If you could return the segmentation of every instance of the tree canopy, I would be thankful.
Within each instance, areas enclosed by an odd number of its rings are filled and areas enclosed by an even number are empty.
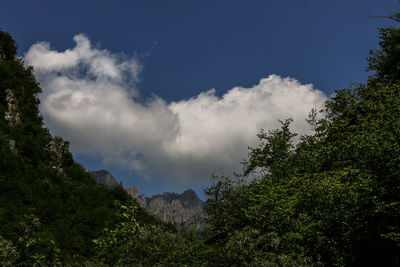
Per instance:
[[[300,136],[299,141],[294,143],[295,134],[290,131],[290,119],[283,121],[281,129],[259,134],[260,147],[250,148],[249,157],[243,164],[243,173],[232,177],[220,177],[206,192],[209,197],[207,201],[211,227],[209,233],[209,240],[230,252],[229,261],[244,264],[258,264],[261,258],[264,263],[281,265],[287,263],[295,265],[399,266],[400,262],[400,69],[400,29],[390,27],[380,30],[380,49],[371,53],[368,70],[374,71],[366,84],[359,84],[335,92],[335,96],[326,102],[325,109],[321,111],[311,111],[308,121],[315,131],[312,135]],[[243,248],[244,241],[247,245]]]

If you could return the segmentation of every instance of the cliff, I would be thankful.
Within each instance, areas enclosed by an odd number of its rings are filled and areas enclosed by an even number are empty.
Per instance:
[[[198,231],[202,230],[205,224],[206,214],[204,208],[204,204],[193,190],[189,189],[181,194],[166,192],[161,195],[155,195],[150,198],[146,198],[145,207],[150,213],[155,215],[164,221],[171,222],[180,233],[192,228]],[[143,195],[138,198],[139,204],[141,201],[143,206]]]
[[[89,171],[89,172],[96,181],[98,183],[103,184],[109,188],[112,189],[117,187],[121,185],[122,184],[118,183],[116,179],[107,171],[103,170],[98,170],[100,171]]]
[[[150,213],[163,220],[171,223],[177,228],[178,232],[184,232],[192,228],[198,231],[202,230],[205,225],[206,214],[203,201],[201,201],[193,190],[189,189],[180,194],[168,192],[150,197],[146,197],[144,194],[140,195],[137,186],[133,186],[125,189],[131,197],[137,200],[140,205]],[[91,171],[90,173],[97,182],[105,185],[110,188],[114,188],[120,185],[117,181],[108,171],[102,170],[98,171]]]

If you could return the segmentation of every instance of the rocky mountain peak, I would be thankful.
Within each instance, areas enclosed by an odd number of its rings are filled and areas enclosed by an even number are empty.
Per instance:
[[[200,200],[195,192],[191,189],[189,189],[180,194],[172,192],[165,192],[162,194],[154,195],[150,197],[146,197],[144,194],[140,195],[137,186],[133,186],[125,189],[131,197],[137,200],[140,205],[150,213],[165,221],[172,223],[180,232],[193,228],[200,231],[205,225],[206,213],[204,209],[204,203]],[[102,170],[90,172],[96,181],[109,187],[110,189],[120,185],[114,177],[107,171]]]
[[[121,185],[108,171],[104,170],[100,170],[96,171],[88,171],[97,182],[98,183],[103,184],[108,187],[110,188],[114,188],[119,186]]]
[[[187,189],[189,190],[184,191],[180,196],[182,204],[186,207],[197,206],[204,205],[204,203],[199,199],[197,194],[191,189]]]
[[[126,190],[130,196],[131,196],[136,199],[139,197],[138,189],[137,186],[131,186],[133,187],[126,188]]]
[[[155,199],[162,198],[165,202],[170,204],[175,200],[179,199],[180,197],[180,195],[176,193],[170,192],[164,192],[164,193],[160,195],[161,194],[154,195],[149,199],[150,201]]]

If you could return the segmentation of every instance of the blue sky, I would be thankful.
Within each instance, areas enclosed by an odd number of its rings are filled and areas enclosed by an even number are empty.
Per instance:
[[[308,132],[300,118],[313,106],[317,107],[337,89],[348,87],[351,82],[364,82],[369,74],[365,72],[369,50],[378,48],[378,27],[393,25],[391,21],[383,19],[366,19],[371,15],[385,15],[398,9],[398,2],[394,0],[324,1],[311,0],[283,1],[84,1],[34,1],[4,0],[0,12],[0,27],[12,34],[19,46],[19,55],[34,66],[44,92],[41,98],[44,118],[51,131],[69,140],[76,159],[89,169],[107,169],[126,186],[137,185],[140,192],[149,195],[169,191],[181,192],[187,188],[194,188],[203,198],[202,189],[209,184],[209,174],[215,171],[229,174],[247,154],[247,146],[257,144],[255,135],[261,128],[274,129],[277,119],[291,116],[300,121],[293,128],[300,133]],[[89,44],[86,51],[76,44]],[[116,71],[114,77],[104,71],[112,71]]]

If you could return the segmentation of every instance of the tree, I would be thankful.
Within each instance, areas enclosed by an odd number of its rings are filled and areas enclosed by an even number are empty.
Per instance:
[[[231,254],[235,261],[242,260],[243,264],[253,264],[255,259],[261,258],[279,265],[278,259],[289,259],[300,264],[323,265],[396,266],[400,264],[400,83],[400,28],[381,29],[380,49],[371,53],[369,60],[369,70],[375,71],[366,84],[355,84],[350,88],[336,91],[336,95],[327,101],[321,119],[316,111],[312,111],[308,120],[314,130],[314,134],[300,137],[296,146],[291,142],[295,134],[289,131],[290,120],[283,121],[281,129],[266,134],[262,131],[258,136],[261,142],[259,147],[250,149],[249,158],[244,164],[244,172],[232,178],[222,176],[206,192],[210,197],[207,202],[210,219],[209,242],[236,249],[243,241],[253,248],[251,254],[243,250]]]
[[[96,245],[98,263],[108,266],[125,266],[142,265],[151,266],[155,265],[172,266],[202,266],[206,261],[206,248],[194,233],[189,234],[184,238],[175,233],[168,231],[160,225],[141,224],[137,221],[139,206],[134,200],[125,205],[118,202],[114,203],[119,207],[120,211],[118,215],[120,221],[113,228],[105,228],[99,237],[93,241]]]

